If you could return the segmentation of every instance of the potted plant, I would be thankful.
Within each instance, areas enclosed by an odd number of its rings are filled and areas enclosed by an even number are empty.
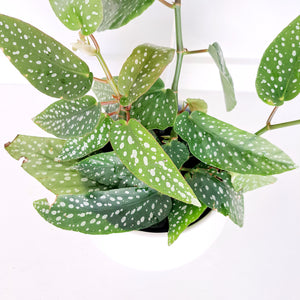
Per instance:
[[[176,28],[176,49],[147,44],[138,45],[124,63],[119,74],[113,77],[102,55],[94,33],[121,27],[143,12],[155,0],[129,1],[88,0],[84,2],[67,0],[50,0],[51,5],[59,20],[70,29],[79,31],[79,40],[73,44],[73,49],[95,57],[105,74],[106,78],[96,78],[86,63],[63,45],[31,25],[9,16],[0,15],[0,47],[13,65],[22,73],[35,88],[57,100],[34,118],[35,123],[56,138],[37,137],[20,135],[4,147],[14,159],[24,158],[22,167],[56,195],[56,202],[49,204],[45,198],[34,202],[34,207],[45,220],[60,228],[90,234],[108,234],[139,230],[168,231],[168,245],[172,244],[187,227],[198,220],[212,209],[228,217],[239,226],[243,226],[244,206],[243,193],[275,181],[274,175],[295,169],[296,165],[288,155],[261,136],[267,130],[300,124],[300,120],[271,125],[272,118],[279,106],[299,95],[299,16],[294,20],[277,36],[264,53],[257,74],[256,87],[258,95],[264,102],[274,107],[265,127],[253,134],[226,123],[207,114],[207,103],[201,99],[187,99],[181,103],[178,88],[183,56],[208,52],[219,68],[227,111],[234,109],[236,102],[232,79],[226,66],[219,43],[212,43],[207,49],[190,51],[183,47],[181,27],[181,0],[176,0],[172,4],[164,0],[159,1],[174,11]],[[172,87],[168,88],[160,78],[163,71],[173,60],[176,55],[176,65]]]

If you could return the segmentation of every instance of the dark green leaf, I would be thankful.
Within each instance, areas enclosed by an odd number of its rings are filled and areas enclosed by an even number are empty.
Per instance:
[[[223,53],[219,44],[215,42],[211,45],[209,45],[208,51],[214,60],[219,69],[221,81],[222,83],[225,99],[226,107],[227,111],[232,111],[236,104],[236,102],[233,82],[230,74],[227,68],[224,58]]]
[[[104,187],[91,180],[86,177],[80,175],[78,171],[73,168],[76,161],[62,163],[55,160],[55,159],[61,151],[65,141],[57,139],[26,136],[19,135],[12,143],[6,145],[6,149],[11,156],[17,160],[24,158],[22,166],[24,170],[34,177],[48,189],[55,194],[80,194],[104,188]]]
[[[291,100],[299,94],[300,90],[299,74],[300,64],[300,41],[299,37],[300,33],[300,15],[295,20],[290,23],[273,41],[266,50],[261,60],[256,79],[256,88],[258,95],[265,103],[276,106],[283,105],[284,101]]]
[[[3,15],[0,15],[0,46],[10,61],[33,86],[43,93],[56,98],[67,99],[76,99],[84,95],[90,90],[93,79],[93,75],[89,70],[88,65],[57,41],[30,25],[20,20]]]
[[[182,143],[177,140],[171,140],[170,142],[162,146],[163,150],[166,152],[173,162],[178,169],[180,169],[185,162],[189,159],[189,155],[190,155],[189,151],[186,145]]]
[[[191,153],[201,161],[209,165],[228,171],[244,174],[269,175],[280,173],[293,169],[297,166],[293,162],[284,152],[268,141],[263,138],[237,128],[229,124],[214,118],[202,112],[195,111],[189,116],[188,112],[184,112],[177,117],[175,125],[175,131],[188,143]]]
[[[171,62],[174,56],[174,49],[147,44],[143,44],[135,48],[124,64],[121,70],[118,83],[120,92],[123,96],[120,103],[125,106],[129,105],[138,99],[142,95],[147,92],[159,77],[168,64]]]
[[[168,214],[172,205],[171,199],[150,189],[149,190],[133,188],[124,188],[120,189],[100,192],[93,192],[86,195],[64,195],[58,196],[55,203],[51,207],[45,199],[34,202],[34,206],[39,213],[45,220],[58,227],[63,229],[77,231],[90,234],[108,234],[141,229],[146,228],[163,220]]]
[[[75,137],[84,135],[93,131],[99,121],[99,119],[101,112],[101,107],[92,96],[83,96],[85,97],[75,100],[60,100],[52,104],[33,119],[35,123],[45,131],[54,135],[57,137],[64,138]]]
[[[99,31],[103,31],[109,29],[115,29],[127,24],[130,21],[141,14],[145,10],[155,1],[153,0],[121,0],[123,1],[117,0],[102,0],[103,6],[103,21],[98,29]]]
[[[164,194],[184,202],[198,206],[201,206],[194,193],[172,161],[155,139],[139,122],[131,118],[127,124],[125,121],[118,121],[114,123],[111,131],[111,135],[110,139],[112,147],[124,165],[139,179],[152,188]]]
[[[58,159],[62,161],[77,159],[85,156],[95,151],[100,149],[106,145],[109,141],[109,135],[111,126],[113,122],[109,116],[102,114],[96,127],[92,132],[85,135],[85,136],[74,138],[68,139],[64,146],[62,151],[59,156]]]

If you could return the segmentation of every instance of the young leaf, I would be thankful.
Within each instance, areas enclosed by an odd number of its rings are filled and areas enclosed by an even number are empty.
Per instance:
[[[184,112],[177,117],[174,129],[188,144],[191,152],[196,158],[209,165],[225,170],[243,174],[271,175],[281,173],[295,168],[296,167],[292,160],[281,150],[274,145],[263,138],[237,128],[229,124],[219,120],[199,111],[195,111],[189,116],[188,112]]]
[[[226,216],[228,215],[231,220],[236,224],[241,227],[243,226],[244,210],[244,202],[242,193],[236,192],[231,183],[231,179],[230,175],[226,172],[217,172],[215,173],[211,170],[204,170],[198,169],[196,174],[190,179],[188,179],[188,182],[193,189],[199,200],[212,209],[215,209],[219,212]]]
[[[256,88],[258,95],[265,103],[276,106],[282,105],[285,101],[294,99],[300,92],[299,72],[300,66],[300,41],[299,37],[300,33],[300,15],[295,20],[290,23],[273,41],[266,50],[261,60],[256,79]]]
[[[109,116],[102,114],[96,127],[92,132],[80,137],[68,139],[64,146],[62,151],[58,157],[59,161],[64,161],[76,159],[81,158],[95,151],[100,149],[106,145],[109,141],[109,135],[111,126],[113,122]]]
[[[84,95],[90,90],[93,80],[93,75],[89,70],[87,64],[58,42],[32,26],[20,20],[3,15],[0,15],[0,47],[11,62],[28,80],[33,86],[43,93],[52,97],[64,99],[76,99]]]
[[[181,201],[198,206],[202,206],[201,205],[192,190],[167,154],[163,150],[153,136],[137,121],[132,119],[127,123],[121,120],[114,123],[111,132],[110,140],[113,148],[116,153],[125,166],[139,179],[152,188],[164,194]]]
[[[203,100],[202,99],[188,98],[186,101],[188,105],[191,112],[196,111],[200,111],[206,113],[207,113],[208,107],[207,103]]]
[[[257,189],[266,185],[272,184],[276,182],[278,180],[273,176],[267,176],[253,175],[237,174],[233,173],[232,178],[232,182],[233,186],[236,191],[242,191],[243,193]]]
[[[224,58],[223,53],[219,44],[215,42],[211,45],[209,45],[208,51],[210,55],[211,55],[219,69],[222,84],[225,98],[225,102],[227,111],[231,111],[235,107],[236,103],[234,88],[233,82],[226,65]]]
[[[166,152],[173,162],[178,169],[180,169],[185,162],[189,159],[189,155],[190,155],[189,151],[186,145],[181,142],[180,142],[177,140],[172,140],[168,143],[163,145],[162,147],[165,152]]]
[[[174,125],[178,110],[177,103],[174,92],[169,89],[165,90],[160,90],[153,92],[148,92],[140,97],[137,101],[133,103],[130,112],[130,116],[136,119],[141,122],[141,124],[149,130],[154,129],[158,129],[163,130]]]
[[[198,219],[207,207],[203,203],[201,207],[197,207],[193,205],[186,204],[179,201],[173,200],[172,208],[168,216],[169,225],[168,238],[168,246],[172,245],[179,236],[187,227]]]
[[[159,77],[168,64],[171,62],[174,56],[174,49],[147,44],[143,44],[135,48],[122,67],[119,77],[119,81],[118,83],[120,92],[123,96],[120,103],[124,106],[127,106],[131,104],[135,101],[142,95],[147,92]]]
[[[172,203],[170,198],[153,190],[139,189],[133,187],[100,192],[93,192],[86,195],[64,195],[58,196],[55,203],[51,206],[45,199],[34,202],[34,206],[38,212],[45,220],[58,227],[63,229],[77,231],[90,234],[106,234],[122,232],[146,228],[163,220],[168,214],[171,208]]]
[[[103,6],[103,21],[97,31],[103,31],[109,29],[115,29],[127,24],[130,21],[141,14],[145,10],[155,1],[153,0],[121,0],[123,1],[117,0],[102,0]]]
[[[19,135],[13,142],[6,145],[6,149],[11,156],[17,160],[24,158],[22,166],[24,170],[34,177],[48,189],[55,194],[78,194],[87,193],[87,192],[106,188],[89,179],[87,177],[81,176],[79,172],[73,168],[76,161],[61,163],[56,161],[55,159],[61,151],[65,141],[57,139],[26,136]]]
[[[83,96],[85,97],[75,100],[60,100],[52,104],[33,119],[36,124],[44,130],[60,138],[65,138],[81,136],[91,132],[96,126],[99,121],[101,110],[100,104],[91,96]]]
[[[83,35],[89,35],[96,31],[103,19],[103,14],[102,1],[100,0],[49,0],[53,10],[56,15],[65,26],[71,30],[81,30]]]

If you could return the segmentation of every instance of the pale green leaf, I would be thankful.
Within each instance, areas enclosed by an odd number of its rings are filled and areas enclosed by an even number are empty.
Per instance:
[[[188,98],[186,101],[188,105],[191,112],[196,111],[200,111],[206,113],[207,113],[208,107],[207,102],[206,104],[205,100],[192,98]]]

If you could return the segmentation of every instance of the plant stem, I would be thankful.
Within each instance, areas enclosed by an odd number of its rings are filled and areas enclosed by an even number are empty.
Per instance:
[[[208,49],[203,49],[199,50],[193,50],[191,51],[187,50],[183,53],[186,54],[193,54],[204,53],[208,52]]]
[[[175,16],[176,39],[176,48],[177,56],[176,67],[172,85],[172,89],[176,96],[176,99],[178,103],[178,90],[179,80],[182,64],[184,53],[185,51],[183,45],[182,31],[181,20],[181,0],[175,0],[174,6]]]
[[[278,109],[278,106],[276,106],[272,111],[268,119],[267,120],[266,125],[268,128],[271,124],[271,122],[275,114]]]
[[[108,81],[104,79],[99,79],[101,78],[94,77],[93,79],[96,81],[106,84],[108,84]]]
[[[173,4],[170,3],[164,0],[159,0],[161,3],[170,8],[173,8]]]
[[[275,129],[287,127],[296,125],[300,125],[300,120],[295,120],[293,121],[292,121],[281,123],[276,124],[272,125],[271,124],[267,125],[254,134],[260,136],[261,135],[269,130],[273,130]]]

